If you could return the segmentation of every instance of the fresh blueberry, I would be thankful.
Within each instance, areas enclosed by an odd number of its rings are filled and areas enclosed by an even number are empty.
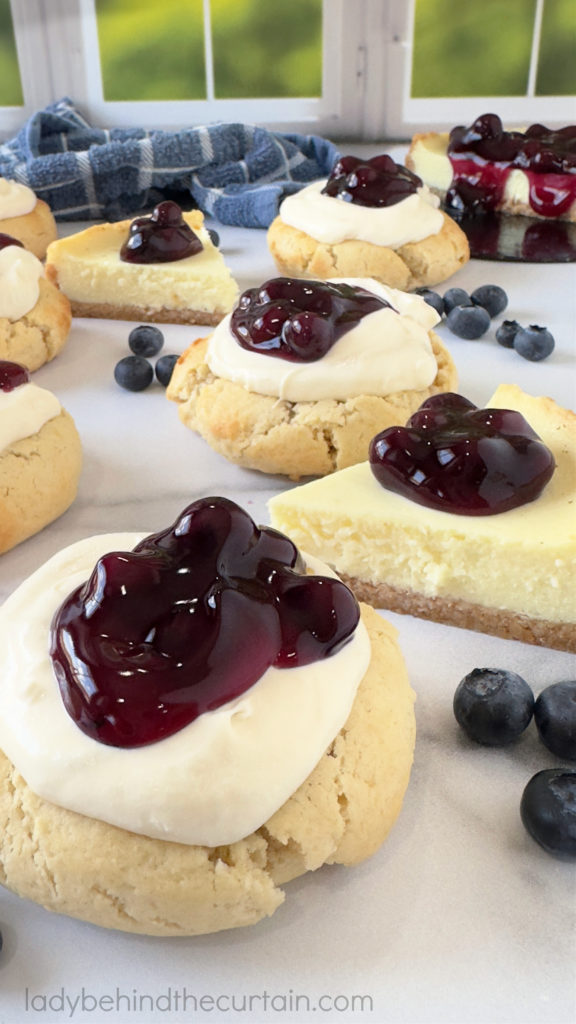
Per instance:
[[[453,706],[456,720],[471,740],[487,746],[504,746],[517,739],[529,724],[533,713],[534,697],[531,689],[524,679],[514,673],[499,669],[477,668],[462,679],[455,692]]]
[[[457,306],[472,306],[473,304],[469,294],[463,289],[455,287],[448,290],[444,295],[443,300],[444,312],[447,316],[453,308]]]
[[[539,361],[544,359],[550,355],[555,346],[554,338],[547,328],[536,325],[530,325],[530,326],[519,330],[514,339],[514,349],[524,358],[531,361]]]
[[[576,859],[576,771],[559,768],[543,770],[533,776],[525,788],[521,799],[520,812],[522,821],[526,829],[533,839],[549,853],[560,858],[568,860]]]
[[[162,332],[157,327],[149,325],[142,325],[133,329],[130,334],[128,339],[128,343],[131,350],[135,355],[140,356],[148,357],[157,355],[163,347],[164,339]]]
[[[508,304],[508,297],[505,291],[500,286],[487,284],[480,286],[471,293],[470,297],[473,303],[486,309],[490,316],[492,318],[504,311]]]
[[[552,684],[540,693],[534,707],[534,719],[540,738],[544,744],[552,753],[565,760],[576,761],[576,681],[566,681]]]
[[[502,324],[497,329],[495,333],[496,341],[502,346],[508,348],[513,348],[516,335],[521,330],[521,326],[516,320],[504,320]]]
[[[154,372],[152,365],[144,357],[136,355],[123,357],[116,365],[114,371],[114,378],[119,385],[125,389],[136,392],[144,390],[152,383]]]
[[[457,305],[451,309],[447,317],[447,326],[456,336],[468,340],[475,340],[485,334],[490,325],[490,315],[482,306],[466,305]]]
[[[155,371],[158,381],[166,388],[170,382],[174,367],[179,357],[177,354],[165,354],[156,361]]]
[[[220,245],[220,237],[218,233],[213,229],[208,228],[207,232],[213,244],[217,249]]]
[[[442,297],[437,292],[425,287],[416,289],[416,293],[426,302],[434,308],[441,318],[444,314],[444,302]]]

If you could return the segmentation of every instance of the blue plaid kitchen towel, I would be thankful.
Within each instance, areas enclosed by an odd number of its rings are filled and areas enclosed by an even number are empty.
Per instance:
[[[246,227],[267,227],[276,215],[282,199],[311,181],[328,175],[339,154],[331,142],[319,136],[275,133],[257,126],[236,123],[201,126],[171,132],[138,128],[105,130],[91,126],[67,97],[34,114],[13,139],[0,145],[0,176],[24,183],[49,205],[58,220],[120,219],[151,208],[163,198],[185,196],[189,206],[194,204],[223,223]]]

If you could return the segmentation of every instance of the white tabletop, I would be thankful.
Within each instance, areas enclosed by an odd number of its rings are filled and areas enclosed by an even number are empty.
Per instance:
[[[326,868],[288,885],[286,902],[272,918],[251,928],[191,939],[156,939],[111,932],[49,913],[4,891],[0,892],[0,922],[5,946],[0,958],[0,1022],[63,1021],[337,1021],[391,1024],[573,1024],[575,1017],[575,867],[548,856],[526,834],[518,816],[521,793],[532,773],[559,763],[538,744],[532,729],[515,747],[499,751],[473,747],[460,734],[452,716],[452,696],[459,679],[476,666],[504,667],[521,673],[537,691],[552,682],[576,676],[574,659],[565,654],[390,614],[398,630],[417,699],[418,735],[414,771],[401,816],[387,844],[369,861],[355,869]],[[85,462],[78,499],[62,518],[0,559],[0,601],[52,553],[76,539],[107,531],[154,530],[170,523],[185,505],[200,496],[222,494],[240,502],[259,522],[268,523],[266,499],[289,485],[285,480],[233,467],[182,426],[159,384],[138,395],[120,390],[113,381],[113,365],[126,353],[130,323],[76,320],[64,353],[34,376],[37,383],[54,391],[74,417],[84,445]],[[480,341],[462,341],[440,328],[459,370],[461,392],[482,405],[501,382],[516,382],[530,393],[550,395],[564,405],[576,408],[575,266],[471,263],[441,288],[500,283],[511,299],[505,317],[548,326],[556,337],[556,351],[543,363],[529,363],[494,342],[494,329]],[[242,289],[275,275],[263,233],[218,226],[224,254]],[[180,352],[202,329],[167,325],[165,351]]]

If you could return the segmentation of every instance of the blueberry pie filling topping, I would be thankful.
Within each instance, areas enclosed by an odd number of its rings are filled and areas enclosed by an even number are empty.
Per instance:
[[[446,393],[430,397],[408,421],[405,427],[391,427],[377,435],[371,442],[369,456],[372,472],[382,486],[427,507],[460,515],[493,515],[527,504],[537,498],[551,478],[555,468],[554,456],[519,412],[505,409],[480,409],[461,395]]]
[[[576,126],[568,126],[558,130],[549,129],[540,124],[533,124],[525,132],[504,130],[500,118],[494,114],[483,114],[470,127],[458,126],[452,129],[449,136],[448,153],[453,172],[453,179],[446,198],[447,205],[455,211],[483,212],[493,210],[502,203],[507,180],[512,170],[520,170],[527,176],[529,185],[529,203],[535,214],[547,217],[559,217],[566,213],[576,200]]]
[[[393,205],[416,193],[423,183],[420,178],[404,166],[396,164],[390,156],[384,154],[365,160],[352,156],[345,156],[338,159],[321,193],[346,202],[368,207],[384,207]]]
[[[185,221],[179,205],[169,199],[157,205],[151,215],[136,218],[130,225],[129,234],[120,251],[120,259],[125,262],[143,264],[173,262],[188,258],[201,252],[203,248],[202,242]]]
[[[343,283],[335,283],[278,277],[265,282],[261,287],[248,289],[241,295],[238,305],[231,315],[230,328],[237,342],[245,349],[295,362],[310,362],[322,358],[344,334],[353,329],[364,316],[382,309],[392,307],[386,300],[362,288]]]
[[[335,578],[306,575],[304,563],[292,541],[271,528],[258,528],[244,510],[225,498],[206,498],[189,505],[171,527],[143,539],[132,551],[116,551],[100,557],[89,579],[68,596],[54,616],[51,631],[51,658],[65,708],[83,733],[103,744],[119,747],[140,747],[173,735],[207,711],[215,710],[245,693],[272,666],[280,669],[308,665],[337,653],[352,637],[359,621],[359,606],[348,588]]]

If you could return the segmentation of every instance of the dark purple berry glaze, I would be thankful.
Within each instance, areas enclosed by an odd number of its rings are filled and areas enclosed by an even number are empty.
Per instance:
[[[337,340],[354,327],[364,316],[383,308],[392,308],[388,302],[364,289],[342,284],[279,277],[269,280],[259,288],[251,288],[243,293],[231,317],[230,325],[233,335],[243,348],[292,361],[307,362],[318,360],[327,353]]]
[[[167,200],[157,205],[150,216],[136,218],[130,225],[128,238],[121,248],[120,257],[122,261],[140,264],[174,262],[194,255],[202,251],[203,247],[199,238],[184,220],[180,207],[173,201]]]
[[[174,734],[206,711],[213,710],[246,692],[270,666],[285,668],[305,665],[336,653],[351,638],[360,617],[357,603],[351,592],[337,579],[305,575],[305,566],[294,543],[273,529],[257,527],[245,511],[225,498],[200,499],[186,508],[172,527],[145,538],[130,552],[111,552],[100,559],[88,580],[68,597],[52,619],[51,655],[65,708],[83,732],[104,744],[126,748],[146,745]]]
[[[16,388],[30,381],[30,375],[27,369],[21,365],[10,361],[0,360],[0,390],[7,393],[12,391]]]
[[[422,184],[422,180],[404,166],[396,164],[390,156],[384,154],[365,160],[352,156],[346,156],[339,159],[332,170],[322,193],[353,204],[371,207],[384,207],[394,205],[415,193]]]
[[[456,126],[450,133],[448,151],[453,171],[453,180],[446,198],[447,205],[456,211],[493,211],[502,201],[507,178],[512,169],[520,169],[527,175],[529,182],[529,203],[535,213],[547,217],[558,217],[564,214],[576,200],[576,126],[568,126],[557,131],[551,130],[539,124],[532,124],[525,133],[504,130],[500,118],[494,114],[483,114],[470,127]]]
[[[19,240],[13,237],[8,234],[0,232],[0,250],[1,250],[10,246],[15,246],[19,247],[24,248],[23,243]]]
[[[503,409],[479,409],[461,395],[445,393],[428,398],[403,427],[391,427],[376,436],[371,442],[369,455],[372,472],[382,486],[422,505],[454,514],[476,516],[498,514],[535,500],[549,481],[555,468],[554,457],[519,412]]]

